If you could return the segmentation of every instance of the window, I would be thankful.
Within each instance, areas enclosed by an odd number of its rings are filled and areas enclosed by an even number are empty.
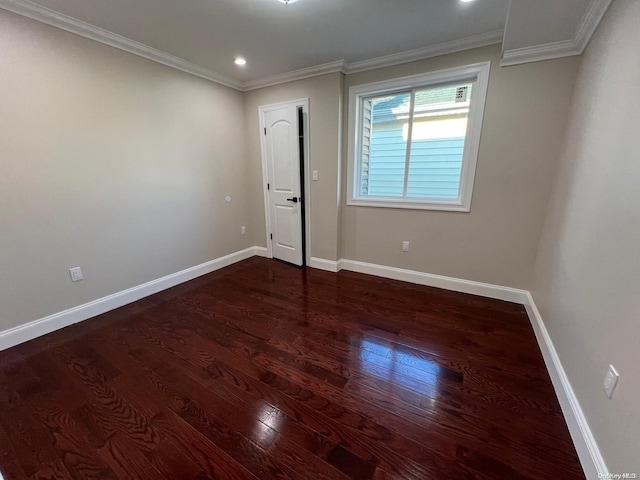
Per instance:
[[[348,204],[384,207],[468,211],[470,207],[490,65],[489,62],[350,88],[349,111],[349,165]]]

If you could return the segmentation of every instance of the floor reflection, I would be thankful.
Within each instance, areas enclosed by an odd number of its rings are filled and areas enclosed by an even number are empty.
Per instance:
[[[441,367],[434,361],[423,358],[404,350],[397,351],[403,346],[391,345],[364,338],[361,342],[360,368],[368,374],[427,396],[432,396],[435,392],[441,373]]]
[[[282,417],[277,414],[277,410],[273,407],[265,404],[258,408],[256,412],[252,435],[254,440],[260,445],[269,445],[274,440],[278,433],[282,419]]]

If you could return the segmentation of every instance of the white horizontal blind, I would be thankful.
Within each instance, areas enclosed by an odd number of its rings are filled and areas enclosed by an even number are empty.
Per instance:
[[[456,200],[459,194],[468,115],[473,82],[467,81],[371,97],[363,98],[362,141],[359,191],[360,196],[445,200]],[[406,149],[410,138],[410,148]]]

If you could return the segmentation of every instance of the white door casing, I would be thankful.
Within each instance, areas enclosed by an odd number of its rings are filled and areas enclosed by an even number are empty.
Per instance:
[[[288,102],[260,108],[263,152],[263,171],[266,183],[265,195],[267,219],[267,240],[271,256],[299,266],[303,264],[302,210],[303,209],[300,167],[300,148],[298,124],[298,108],[301,102]]]

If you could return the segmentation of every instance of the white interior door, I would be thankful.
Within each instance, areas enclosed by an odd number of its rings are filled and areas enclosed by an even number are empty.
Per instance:
[[[268,208],[270,220],[272,249],[273,257],[301,266],[303,263],[302,215],[301,181],[298,120],[298,107],[294,104],[284,104],[263,110],[263,124],[265,139],[265,149],[267,172],[268,192]]]

